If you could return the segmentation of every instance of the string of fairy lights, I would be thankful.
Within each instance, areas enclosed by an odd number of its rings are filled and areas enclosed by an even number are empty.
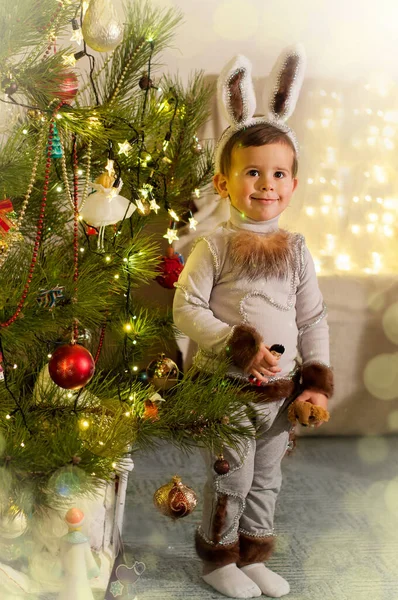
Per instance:
[[[346,86],[339,92],[327,87],[320,89],[314,86],[307,93],[308,102],[303,102],[304,112],[308,106],[312,114],[301,113],[297,117],[303,122],[297,126],[305,151],[305,158],[300,167],[306,174],[301,177],[297,195],[302,194],[303,201],[300,213],[296,212],[294,226],[304,234],[312,249],[318,274],[353,273],[362,275],[391,273],[396,271],[398,264],[396,243],[398,223],[398,181],[395,165],[395,153],[398,131],[398,111],[392,108],[398,102],[398,87],[391,82],[387,85],[376,85],[370,82],[356,88]]]

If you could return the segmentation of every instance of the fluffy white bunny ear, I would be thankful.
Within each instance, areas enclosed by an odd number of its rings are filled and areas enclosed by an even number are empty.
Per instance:
[[[256,106],[256,101],[251,74],[252,66],[249,60],[242,55],[238,55],[231,60],[224,68],[219,76],[217,85],[218,101],[230,126],[237,126],[247,121],[253,117]]]
[[[295,108],[303,81],[306,62],[306,57],[304,47],[300,44],[286,48],[280,55],[268,79],[266,90],[265,104],[268,105],[268,115],[270,119],[284,122],[291,116]]]

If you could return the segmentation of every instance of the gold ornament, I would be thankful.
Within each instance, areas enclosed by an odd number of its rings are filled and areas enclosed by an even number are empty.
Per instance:
[[[108,52],[114,50],[123,39],[123,28],[117,16],[114,6],[110,0],[91,0],[88,8],[85,14],[82,25],[82,31],[85,42],[94,50],[101,52]]]
[[[176,363],[162,353],[158,355],[158,357],[150,362],[146,370],[148,376],[148,380],[158,389],[169,389],[177,383],[178,371],[179,373]]]
[[[95,183],[102,185],[105,188],[110,188],[112,187],[115,180],[114,177],[111,176],[107,173],[103,173],[95,179]]]
[[[0,538],[10,539],[14,539],[24,534],[27,528],[27,520],[25,514],[21,511],[18,510],[16,506],[11,506],[7,513],[0,514]]]
[[[194,490],[183,484],[180,477],[176,475],[173,477],[172,481],[160,487],[155,493],[153,499],[155,506],[161,513],[174,519],[181,518],[192,513],[197,503],[197,497]]]

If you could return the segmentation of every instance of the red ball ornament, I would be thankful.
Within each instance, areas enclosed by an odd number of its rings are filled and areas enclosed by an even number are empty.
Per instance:
[[[181,272],[183,270],[184,262],[182,255],[175,252],[172,246],[168,246],[165,256],[162,257],[161,262],[157,269],[161,273],[156,278],[156,280],[163,288],[174,289],[174,284],[178,279]]]
[[[66,101],[70,101],[74,99],[77,93],[79,84],[77,75],[72,71],[66,71],[57,76],[54,77],[53,82],[49,91],[52,95],[61,100]]]
[[[78,344],[68,344],[60,347],[54,352],[48,366],[50,375],[55,384],[65,389],[75,390],[82,388],[92,379],[95,369],[95,362],[90,352],[85,348]]]

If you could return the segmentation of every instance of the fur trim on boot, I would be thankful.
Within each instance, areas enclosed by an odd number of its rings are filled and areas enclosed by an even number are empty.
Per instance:
[[[227,345],[227,354],[232,360],[235,365],[246,371],[248,370],[259,349],[262,339],[260,335],[255,328],[248,325],[239,325],[234,328],[233,333]]]
[[[333,372],[331,368],[319,363],[312,363],[306,366],[303,366],[302,371],[302,385],[303,389],[310,389],[325,394],[329,399],[333,394],[334,389],[333,376]]]
[[[275,538],[270,536],[261,538],[262,537],[249,536],[242,533],[241,532],[239,542],[240,550],[238,566],[240,567],[255,563],[260,563],[269,559],[272,554],[275,544]]]
[[[195,537],[195,548],[197,554],[202,561],[213,564],[216,569],[231,563],[236,563],[239,559],[239,540],[231,544],[226,545],[220,544],[210,544],[204,540],[204,539],[197,530]]]
[[[253,281],[262,278],[270,278],[287,279],[293,266],[295,253],[293,241],[293,236],[286,231],[282,230],[262,236],[251,232],[241,231],[231,236],[229,243],[229,257],[231,261],[233,271],[236,275],[237,279],[245,277]]]

